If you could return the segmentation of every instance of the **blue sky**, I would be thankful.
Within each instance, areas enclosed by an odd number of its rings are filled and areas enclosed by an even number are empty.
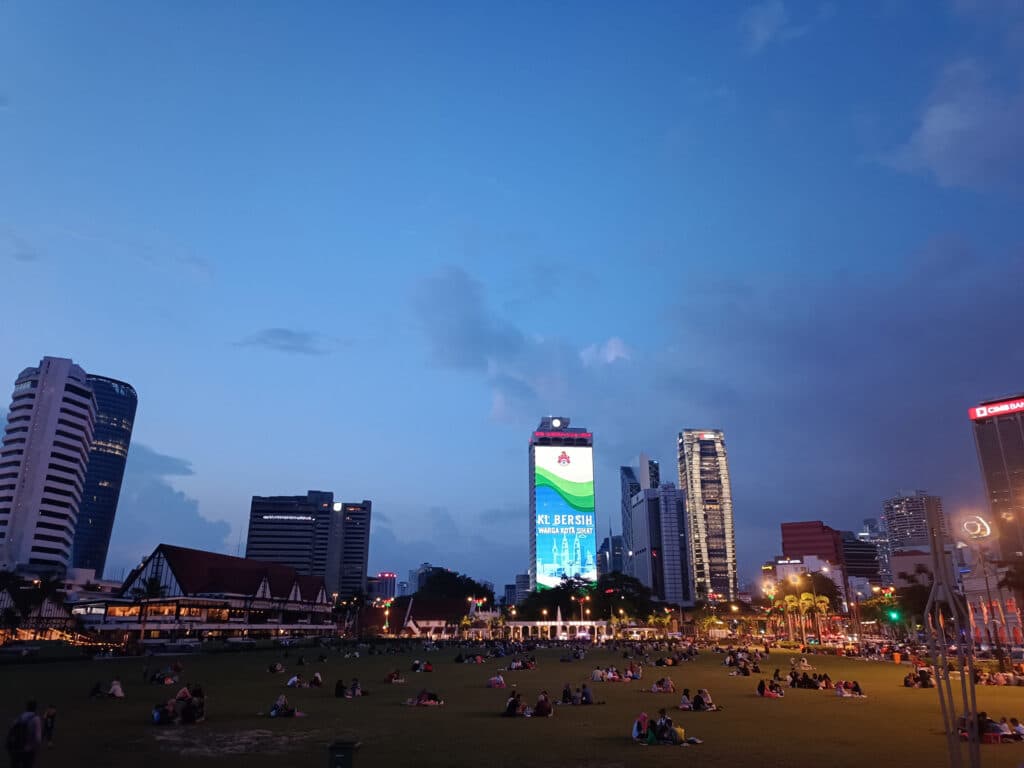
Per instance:
[[[527,436],[542,414],[560,413],[595,431],[599,525],[619,529],[617,468],[643,450],[671,467],[679,428],[722,427],[730,450],[743,575],[777,552],[781,520],[816,519],[854,528],[898,488],[928,488],[956,509],[984,502],[965,408],[981,398],[1024,391],[1024,354],[1011,338],[1020,325],[1024,259],[1019,225],[1024,197],[1024,8],[1015,1],[768,3],[516,3],[303,3],[1,3],[0,11],[0,381],[47,354],[72,357],[90,371],[125,379],[139,391],[140,407],[108,571],[116,575],[161,540],[235,552],[253,494],[300,493],[312,487],[375,503],[370,568],[405,570],[425,559],[503,584],[524,569],[527,550]]]

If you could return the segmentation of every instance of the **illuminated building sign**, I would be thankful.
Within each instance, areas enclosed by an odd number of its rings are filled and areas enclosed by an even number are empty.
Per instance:
[[[573,577],[578,576],[590,582],[597,582],[596,538],[592,447],[578,446],[534,446],[536,509],[536,579],[538,588],[549,588],[559,585],[563,576]],[[579,433],[570,433],[572,437],[583,436]]]
[[[980,405],[969,409],[970,418],[973,420],[988,418],[1016,413],[1024,412],[1024,399],[1016,399],[985,405]]]
[[[262,515],[260,519],[267,520],[278,520],[301,521],[313,521],[314,517],[310,516],[300,515],[267,514],[269,515]]]
[[[545,432],[539,431],[533,433],[534,437],[541,438],[580,439],[578,438],[587,439],[592,438],[592,433],[586,432]]]

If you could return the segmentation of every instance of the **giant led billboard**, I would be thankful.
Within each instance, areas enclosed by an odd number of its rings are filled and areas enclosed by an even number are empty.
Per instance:
[[[536,519],[536,579],[538,589],[558,586],[563,576],[578,576],[592,582],[597,580],[596,555],[596,539],[592,448],[573,446],[535,446],[534,453],[535,465]]]

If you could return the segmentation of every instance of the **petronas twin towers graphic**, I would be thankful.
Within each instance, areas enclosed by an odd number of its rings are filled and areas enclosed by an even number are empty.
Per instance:
[[[557,539],[552,539],[552,556],[547,575],[554,576],[579,576],[595,570],[595,563],[593,554],[588,551],[584,562],[581,543],[582,535],[575,535],[571,543],[568,535],[563,533],[560,548]]]

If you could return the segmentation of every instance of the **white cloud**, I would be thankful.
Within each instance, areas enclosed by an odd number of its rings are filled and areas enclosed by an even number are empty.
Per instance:
[[[1024,166],[1024,146],[1020,126],[1024,124],[1024,90],[1008,91],[993,84],[984,69],[974,60],[966,59],[954,63],[945,70],[908,141],[884,159],[888,165],[902,171],[928,173],[943,187],[1020,187]]]
[[[618,337],[611,337],[604,344],[588,346],[580,352],[580,357],[584,365],[591,366],[602,364],[611,364],[619,360],[631,360],[631,351],[624,341]]]

